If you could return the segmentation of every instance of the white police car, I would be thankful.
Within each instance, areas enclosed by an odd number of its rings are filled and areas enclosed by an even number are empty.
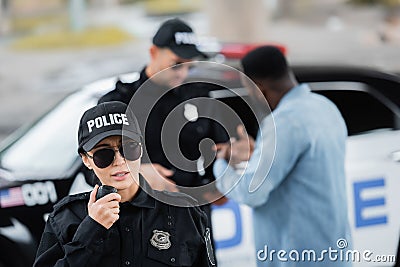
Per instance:
[[[328,97],[338,106],[344,117],[349,131],[346,165],[348,193],[349,215],[353,238],[353,249],[361,251],[370,251],[370,262],[355,262],[354,265],[389,266],[393,265],[393,257],[396,253],[399,239],[400,223],[400,77],[372,70],[346,67],[319,67],[293,67],[299,82],[309,82],[313,90]],[[34,124],[17,131],[0,145],[0,249],[0,266],[27,266],[31,265],[43,229],[47,214],[51,211],[53,204],[66,195],[89,189],[91,176],[86,173],[76,152],[76,135],[79,119],[84,110],[96,104],[99,97],[113,88],[118,76],[90,84],[67,97]],[[221,206],[215,206],[213,210],[213,224],[219,266],[255,266],[256,254],[252,239],[251,209],[231,201]],[[246,122],[250,134],[254,134],[257,128],[243,101],[228,92],[224,94],[213,94],[233,108]],[[217,73],[227,79],[231,79],[233,85],[240,86],[238,77],[227,73]],[[119,77],[125,80],[137,80],[138,74],[134,73]]]

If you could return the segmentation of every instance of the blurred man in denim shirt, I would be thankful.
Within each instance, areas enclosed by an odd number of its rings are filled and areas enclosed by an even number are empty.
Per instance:
[[[346,259],[346,250],[351,248],[351,241],[347,207],[344,163],[347,132],[345,123],[337,107],[324,97],[311,92],[307,84],[298,84],[291,71],[284,56],[279,49],[272,46],[264,46],[251,51],[242,60],[243,72],[251,79],[243,82],[249,92],[255,99],[267,101],[273,113],[264,116],[255,142],[242,131],[238,131],[240,138],[229,143],[217,144],[217,160],[214,166],[214,173],[217,178],[217,188],[230,198],[253,207],[256,248],[257,266],[351,266],[351,260]],[[235,163],[248,160],[247,166],[242,174],[238,174]]]

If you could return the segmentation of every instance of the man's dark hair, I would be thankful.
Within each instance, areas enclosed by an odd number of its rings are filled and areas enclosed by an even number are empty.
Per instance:
[[[273,80],[282,78],[288,74],[288,64],[284,55],[278,47],[272,46],[262,46],[251,51],[243,57],[241,63],[245,74],[252,79],[273,79]]]

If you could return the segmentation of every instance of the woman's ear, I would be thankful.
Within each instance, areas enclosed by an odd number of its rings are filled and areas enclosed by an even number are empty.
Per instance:
[[[87,156],[87,155],[81,153],[80,156],[81,154],[81,158],[85,166],[90,170],[92,170],[91,164],[88,157]]]

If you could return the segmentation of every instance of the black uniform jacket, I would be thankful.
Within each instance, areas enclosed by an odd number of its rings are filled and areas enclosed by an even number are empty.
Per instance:
[[[91,266],[107,266],[111,267],[124,266],[156,267],[167,266],[214,266],[214,256],[209,236],[209,230],[205,213],[193,205],[195,200],[183,194],[155,191],[147,195],[148,190],[152,190],[146,185],[146,190],[140,189],[132,201],[120,204],[120,219],[108,230],[88,216],[87,205],[90,196],[90,192],[68,196],[55,205],[53,210],[48,219],[38,250],[34,266],[42,267],[49,266],[74,266],[78,267]],[[157,200],[159,194],[164,198],[179,198],[183,207],[171,206]],[[150,197],[154,193],[156,197]]]
[[[149,79],[143,69],[138,80],[132,83],[117,82],[116,88],[100,98],[99,103],[110,101],[121,101],[129,105],[138,119],[145,142],[144,153],[142,163],[157,163],[175,172],[171,178],[178,185],[190,187],[200,186],[215,180],[212,171],[212,165],[215,155],[211,148],[212,142],[201,142],[205,140],[211,140],[215,143],[228,142],[228,136],[225,130],[218,122],[216,107],[216,102],[213,103],[208,94],[213,85],[200,82],[184,84],[171,90],[154,83]],[[198,119],[191,120],[187,118],[198,115]],[[204,162],[198,162],[199,157],[203,155]]]

